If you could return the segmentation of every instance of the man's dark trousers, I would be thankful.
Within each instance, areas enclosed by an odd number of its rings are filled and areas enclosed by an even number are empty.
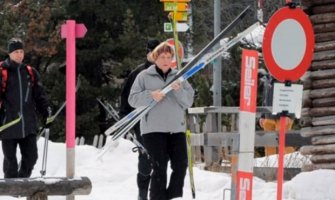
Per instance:
[[[31,174],[38,157],[36,135],[31,134],[26,137],[21,139],[2,139],[2,148],[4,156],[3,168],[4,174],[4,178],[25,178],[30,177]],[[18,164],[16,156],[17,148],[18,144],[19,145],[22,157],[21,165],[19,170],[18,168]]]

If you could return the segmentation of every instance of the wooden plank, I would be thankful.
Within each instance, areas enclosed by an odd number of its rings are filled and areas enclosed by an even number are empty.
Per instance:
[[[326,70],[312,71],[310,74],[310,78],[313,80],[326,79],[335,78],[335,69],[328,69],[330,70]]]
[[[302,108],[301,116],[304,117],[309,117],[310,115],[309,110],[310,112],[310,108]]]
[[[221,146],[222,147],[231,147],[234,145],[238,145],[239,140],[239,136],[238,132],[223,132],[219,133],[201,133],[191,135],[192,139],[192,146],[197,146],[202,143],[204,146],[211,147]],[[278,147],[278,132],[273,132],[257,131],[255,138],[255,147],[265,147],[263,146]],[[289,131],[286,135],[286,146],[300,146],[307,145],[311,144],[311,139],[309,138],[302,137],[298,131]],[[205,135],[202,137],[204,140],[199,142],[197,139],[193,139],[193,137],[199,137],[199,135]],[[197,141],[194,144],[193,141]]]
[[[313,99],[312,102],[313,107],[331,107],[335,106],[335,98],[333,97],[329,97],[331,98],[323,98]]]
[[[328,135],[335,134],[335,125],[326,125],[328,126],[311,127],[305,127],[300,130],[300,133],[302,137],[309,137],[313,136]]]
[[[311,138],[311,141],[313,145],[328,144],[335,144],[335,135],[328,135],[324,136],[316,136]]]
[[[221,146],[209,146],[205,145],[204,148],[205,161],[206,167],[209,167],[213,165],[213,163],[218,163],[220,160],[219,152],[221,151]],[[218,128],[216,114],[211,113],[213,114],[208,114],[206,117],[206,122],[205,124],[206,126],[204,131],[209,132],[217,132],[217,126]],[[207,139],[204,135],[204,143],[206,143],[206,139]]]
[[[334,0],[301,0],[301,4],[304,6],[308,6],[307,7],[311,6],[324,5],[333,4],[334,2]]]
[[[335,32],[324,32],[322,33],[316,33],[315,36],[315,42],[323,42],[335,40]]]
[[[328,12],[324,13],[316,14],[310,16],[310,18],[313,24],[322,24],[331,22],[335,22],[335,17],[334,13],[326,13]]]
[[[315,164],[305,165],[302,169],[302,171],[311,171],[321,169],[335,169],[335,163],[323,163],[321,164]]]
[[[30,197],[34,195],[38,192],[44,193],[48,195],[64,196],[69,195],[86,195],[90,194],[92,188],[92,184],[90,180],[86,177],[64,178],[65,177],[56,178],[46,177],[41,178],[24,178],[2,179],[0,181],[0,196],[15,196]]]
[[[335,50],[332,49],[332,50],[323,51],[315,52],[313,58],[314,61],[321,60],[328,60],[335,59]],[[335,33],[335,32],[331,33],[334,34],[333,36],[332,34],[333,39],[327,40],[330,41],[334,42],[335,38]]]
[[[314,51],[317,52],[324,51],[333,50],[335,49],[335,45],[334,41],[328,41],[326,42],[322,42],[316,43],[314,47]]]
[[[310,157],[310,161],[311,160],[313,164],[320,163],[335,163],[335,154],[326,154],[324,155],[313,155]]]
[[[317,61],[313,61],[311,66],[311,70],[316,71],[322,69],[334,69],[335,67],[335,59],[331,59],[333,60],[327,60]]]
[[[325,145],[318,145],[316,146],[312,145],[304,146],[300,148],[300,153],[304,155],[324,154],[331,154],[335,153],[335,144],[329,144]]]
[[[333,125],[335,125],[335,115],[330,115],[332,116],[315,117],[312,118],[312,125],[315,126]]]
[[[228,106],[216,107],[212,106],[210,107],[198,107],[188,108],[188,113],[191,114],[199,114],[216,113],[223,113],[227,114],[230,113],[230,114],[235,113],[239,113],[239,107],[226,107]],[[271,113],[272,111],[272,107],[257,107],[256,110],[256,112],[261,113]]]
[[[334,13],[335,11],[335,3],[333,4],[325,5],[317,6],[313,6],[312,8],[312,12],[313,14],[328,13]]]
[[[335,97],[335,89],[333,86],[332,88],[316,89],[311,90],[309,96],[311,99],[320,98]]]
[[[334,87],[335,89],[335,79],[322,79],[320,80],[316,80],[312,82],[312,88],[315,89],[329,88]]]
[[[335,115],[335,107],[318,107],[320,108],[314,107],[316,108],[311,108],[309,114],[310,112],[310,116],[315,117],[320,117],[324,116]]]
[[[313,25],[313,26],[315,33],[321,33],[330,32],[334,32],[335,30],[335,21],[334,23],[330,23],[322,24]]]

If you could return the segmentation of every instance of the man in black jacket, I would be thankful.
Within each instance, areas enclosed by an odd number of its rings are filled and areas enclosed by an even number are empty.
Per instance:
[[[123,117],[135,109],[128,104],[128,97],[132,86],[134,81],[137,76],[141,71],[146,69],[153,64],[153,60],[151,56],[151,52],[153,51],[155,47],[161,43],[159,41],[154,39],[155,40],[148,40],[147,45],[147,56],[146,61],[135,68],[129,75],[125,83],[121,93],[120,117]],[[147,200],[148,190],[149,185],[150,181],[151,167],[150,162],[145,154],[142,154],[139,150],[139,154],[138,161],[139,159],[138,166],[137,183],[139,190],[139,195],[138,200]],[[136,139],[143,145],[143,139],[140,132],[140,126],[138,122],[134,127],[134,131],[136,135]]]
[[[4,156],[3,166],[4,178],[17,178],[30,177],[31,174],[38,157],[36,136],[37,128],[37,110],[41,115],[46,124],[47,117],[51,116],[51,110],[41,82],[39,73],[32,67],[29,73],[27,65],[23,63],[24,53],[22,40],[18,38],[12,38],[8,44],[8,51],[9,57],[1,64],[2,72],[7,70],[6,84],[4,84],[3,77],[4,73],[1,73],[1,85],[2,87],[0,91],[1,103],[0,121],[2,125],[16,119],[20,114],[22,117],[20,122],[0,132],[0,138],[2,141],[2,148]],[[20,168],[18,165],[16,154],[17,145],[19,146],[22,157]]]

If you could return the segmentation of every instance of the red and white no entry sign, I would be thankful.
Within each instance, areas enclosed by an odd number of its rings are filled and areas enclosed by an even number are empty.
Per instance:
[[[184,57],[184,49],[180,41],[178,41],[178,53],[180,61],[182,61]],[[171,39],[167,39],[166,42],[173,47],[174,51],[176,51],[175,44],[175,42],[173,38],[169,38]],[[175,54],[172,62],[172,66],[170,67],[175,68],[177,67],[177,63],[176,54]]]
[[[306,71],[309,67],[313,57],[314,43],[314,34],[313,27],[307,15],[298,7],[293,9],[288,7],[284,7],[277,11],[270,19],[265,31],[263,41],[263,53],[264,61],[270,73],[279,81],[297,81]]]

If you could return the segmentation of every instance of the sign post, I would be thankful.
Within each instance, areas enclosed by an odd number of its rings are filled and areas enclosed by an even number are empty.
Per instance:
[[[76,121],[75,117],[76,111],[75,112],[76,92],[76,68],[76,38],[82,38],[86,35],[87,30],[84,24],[78,24],[73,20],[67,20],[65,24],[61,26],[61,37],[66,39],[66,137],[67,157],[66,162],[67,160],[67,177],[73,178],[75,173],[75,129]]]
[[[241,78],[240,101],[239,121],[240,143],[238,161],[237,179],[236,188],[237,188],[236,197],[232,197],[231,199],[246,200],[251,200],[252,198],[253,171],[254,157],[255,126],[256,112],[257,86],[258,58],[258,52],[253,50],[249,50],[243,49],[242,54]]]
[[[279,81],[286,84],[275,84],[274,88],[273,107],[273,114],[280,114],[279,147],[277,183],[277,200],[282,200],[282,191],[284,168],[283,170],[284,162],[286,123],[288,114],[293,114],[299,118],[301,113],[302,95],[302,91],[303,89],[301,85],[294,85],[290,83],[298,80],[306,71],[309,67],[313,57],[314,41],[314,36],[313,27],[308,17],[303,11],[303,10],[290,1],[286,1],[287,6],[277,11],[270,19],[264,34],[263,43],[263,53],[264,61],[270,73]],[[288,99],[290,95],[295,95],[296,100]]]

